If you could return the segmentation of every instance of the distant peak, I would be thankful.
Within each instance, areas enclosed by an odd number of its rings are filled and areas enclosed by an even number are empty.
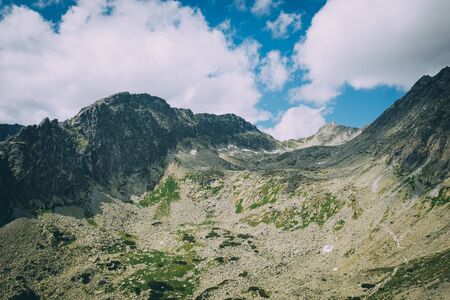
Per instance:
[[[332,128],[338,126],[334,121],[327,123],[320,128],[319,130],[325,128]]]
[[[318,132],[329,131],[329,130],[346,129],[357,129],[355,128],[343,125],[338,124],[333,121],[328,123],[319,128]]]
[[[437,73],[433,78],[440,79],[447,79],[447,81],[450,77],[450,67],[448,66],[446,66]]]
[[[450,66],[446,66],[438,73],[446,73],[444,72],[450,73]]]

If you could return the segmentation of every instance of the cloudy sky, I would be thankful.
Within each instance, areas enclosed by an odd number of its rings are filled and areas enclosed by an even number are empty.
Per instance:
[[[236,113],[280,139],[298,138],[310,135],[327,122],[331,121],[350,126],[363,126],[371,122],[386,108],[405,93],[418,78],[425,74],[433,75],[443,67],[450,64],[450,1],[444,0],[206,0],[167,1],[153,0],[46,0],[14,1],[0,0],[0,123],[38,124],[44,117],[66,119],[98,99],[120,91],[145,92],[165,98],[172,106],[190,108],[195,112]]]

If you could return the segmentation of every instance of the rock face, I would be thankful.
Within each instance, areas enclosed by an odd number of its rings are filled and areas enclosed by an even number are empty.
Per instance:
[[[52,208],[59,205],[77,204],[83,205],[84,195],[92,184],[96,184],[104,188],[117,197],[127,200],[131,194],[141,194],[152,188],[161,176],[168,157],[179,147],[183,148],[200,146],[204,148],[216,148],[232,144],[252,149],[273,149],[276,144],[275,140],[241,118],[231,114],[219,116],[207,114],[194,114],[189,110],[171,108],[163,99],[145,94],[120,93],[98,101],[92,105],[83,109],[73,118],[62,123],[46,119],[38,126],[27,126],[17,134],[0,144],[0,184],[2,196],[0,223],[3,223],[14,210],[18,213],[23,210]]]
[[[20,214],[20,210],[31,208],[35,209],[46,208],[73,202],[77,192],[87,188],[86,178],[84,177],[80,158],[77,153],[73,139],[68,132],[59,126],[56,120],[52,121],[46,119],[37,126],[27,126],[15,136],[0,144],[1,177],[0,182],[2,194],[6,196],[2,198],[1,211],[10,213],[14,210]]]
[[[450,150],[450,67],[446,67],[433,77],[424,76],[416,82],[409,92],[390,107],[375,121],[365,129],[363,133],[348,144],[343,150],[352,153],[351,149],[371,152],[373,156],[378,157],[387,156],[391,163],[398,165],[400,172],[410,173],[420,167],[422,179],[431,185],[445,178],[449,173]]]
[[[364,130],[361,128],[349,127],[341,125],[331,122],[321,127],[317,133],[309,137],[299,139],[295,140],[291,140],[285,141],[281,143],[283,148],[290,149],[302,149],[314,146],[334,146],[343,144],[353,139],[359,135]]]
[[[24,126],[17,124],[0,124],[0,141],[3,141],[10,137],[15,135],[18,131],[24,127]]]

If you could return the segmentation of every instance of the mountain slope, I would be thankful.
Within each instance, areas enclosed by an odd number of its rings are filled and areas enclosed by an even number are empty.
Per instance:
[[[450,178],[447,155],[449,95],[450,80],[447,68],[436,76],[420,80],[413,89],[359,135],[345,144],[333,146],[317,146],[289,151],[277,149],[278,142],[256,130],[254,126],[235,116],[196,115],[187,110],[172,109],[163,100],[147,95],[118,94],[101,100],[84,109],[74,118],[62,123],[46,120],[41,125],[24,128],[15,136],[0,144],[1,200],[9,199],[11,208],[24,207],[35,208],[42,203],[53,209],[37,211],[34,217],[18,218],[0,228],[0,281],[1,299],[230,299],[445,299],[450,291],[450,215]]]
[[[450,155],[450,67],[446,67],[433,77],[425,76],[420,79],[403,98],[397,101],[366,129],[362,135],[350,146],[370,149],[375,156],[387,155],[390,162],[398,165],[402,172],[410,173],[422,165],[421,175],[428,184],[433,184],[448,176]]]
[[[424,189],[428,189],[446,178],[449,172],[450,148],[450,68],[446,67],[433,77],[425,76],[418,81],[405,96],[398,100],[360,134],[343,145],[335,147],[314,147],[290,152],[276,158],[275,162],[281,166],[306,165],[316,168],[323,168],[348,164],[358,161],[358,157],[366,157],[372,160],[384,159],[386,164],[396,168],[399,174],[409,175],[417,170],[417,183]]]

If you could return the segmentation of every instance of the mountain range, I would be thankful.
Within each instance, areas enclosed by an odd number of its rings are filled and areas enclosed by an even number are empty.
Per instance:
[[[280,142],[236,115],[195,114],[189,110],[170,107],[163,99],[146,94],[119,93],[97,101],[70,119],[63,121],[45,119],[38,126],[0,125],[0,256],[0,289],[3,299],[314,299],[444,299],[450,294],[450,209],[450,67],[445,67],[437,75],[421,77],[406,95],[398,100],[370,125],[360,129],[329,123],[311,137]]]

